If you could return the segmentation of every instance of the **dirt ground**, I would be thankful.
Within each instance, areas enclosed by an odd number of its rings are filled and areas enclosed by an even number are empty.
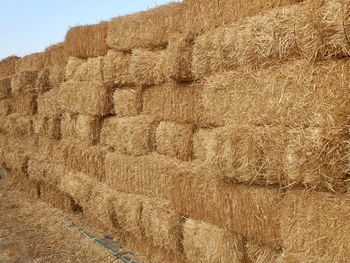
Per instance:
[[[7,263],[71,262],[122,262],[114,257],[107,251],[94,243],[92,239],[87,239],[80,233],[76,227],[72,227],[65,217],[69,217],[70,219],[98,237],[102,237],[106,234],[95,228],[93,228],[83,219],[81,214],[66,213],[36,199],[31,198],[26,194],[17,190],[11,181],[5,178],[0,179],[0,263]]]

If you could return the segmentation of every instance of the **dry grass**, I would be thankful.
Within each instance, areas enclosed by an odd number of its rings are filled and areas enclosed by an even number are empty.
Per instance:
[[[24,71],[39,71],[43,69],[44,67],[44,53],[43,52],[39,53],[34,53],[26,56],[15,61],[15,72],[18,73]]]
[[[69,29],[66,35],[64,44],[65,50],[65,54],[69,57],[79,57],[84,58],[89,57],[104,56],[107,51],[107,45],[106,41],[107,33],[108,22],[100,22],[102,23],[92,25],[78,26]]]
[[[191,160],[192,154],[192,139],[193,129],[192,125],[188,124],[181,124],[173,122],[161,122],[156,130],[156,149],[158,153],[168,155],[171,157],[175,157],[182,160],[187,161]]]
[[[117,117],[128,117],[135,116],[140,114],[142,110],[142,88],[117,88],[114,93],[113,97],[114,103],[114,111]]]
[[[200,104],[200,96],[202,87],[198,85],[185,85],[173,82],[163,84],[145,89],[143,93],[143,113],[151,116],[160,121],[166,120],[167,121],[175,121],[181,123],[190,123],[200,125],[204,125],[201,121],[201,111],[199,110]]]
[[[45,67],[50,67],[61,66],[65,66],[67,62],[67,57],[65,51],[65,44],[66,43],[62,42],[60,43],[59,43],[52,45],[45,49],[44,56],[43,54],[44,59],[44,63]]]
[[[11,97],[11,86],[12,78],[8,77],[5,77],[0,79],[0,99],[3,99]]]
[[[105,119],[102,126],[101,135],[101,143],[106,146],[111,147],[118,153],[122,153],[134,155],[144,155],[152,151],[154,147],[155,131],[157,124],[150,116],[142,116],[119,118],[113,117]]]
[[[60,115],[63,111],[60,104],[59,99],[60,91],[57,89],[53,89],[43,94],[38,95],[37,102],[37,108],[38,114],[45,116],[52,117],[56,117]]]
[[[10,114],[11,114],[12,110],[12,99],[4,99],[0,100],[0,117],[4,117]]]
[[[0,79],[1,79],[5,77],[11,76],[11,75],[15,74],[15,64],[18,59],[20,59],[19,57],[15,56],[10,56],[0,61]]]
[[[35,85],[38,74],[38,71],[22,71],[20,72],[15,74],[12,79],[11,84],[11,90],[13,95],[17,94],[21,92],[33,92],[35,89]]]
[[[145,11],[129,15],[117,17],[112,19],[109,24],[107,38],[107,43],[112,48],[121,51],[129,51],[135,48],[152,48],[152,49],[166,45],[169,39],[169,36],[179,30],[179,18],[177,14],[182,11],[182,7],[181,3],[169,3],[171,4],[161,6]]]
[[[177,175],[172,177],[171,200],[176,210],[180,213],[196,220],[200,220],[240,234],[248,238],[274,247],[281,245],[280,228],[279,218],[281,210],[281,196],[278,190],[269,188],[261,188],[234,184],[222,181],[208,166],[200,167],[187,166],[178,171]]]
[[[170,191],[174,186],[171,182],[172,177],[176,176],[176,170],[180,167],[181,163],[173,159],[153,153],[148,155],[135,157],[116,153],[109,153],[106,158],[106,183],[111,187],[117,190],[132,194],[134,193],[162,199],[170,199]]]
[[[323,2],[311,1],[306,1],[297,5],[276,9],[244,20],[240,23],[233,23],[227,26],[220,27],[212,32],[208,32],[198,38],[195,42],[192,69],[196,78],[202,78],[209,72],[218,71],[239,67],[250,68],[255,68],[263,66],[275,65],[288,60],[292,57],[305,57],[309,60],[321,58],[348,56],[349,52],[348,47],[347,37],[344,33],[347,29],[346,25],[349,18],[348,6],[334,0],[328,0]]]
[[[272,248],[261,245],[258,244],[254,242],[248,241],[246,244],[246,249],[248,258],[250,262],[261,263],[277,263],[279,258],[281,254],[281,252]]]
[[[67,81],[62,84],[59,90],[59,101],[61,106],[63,110],[68,111],[72,113],[80,113],[86,115],[98,116],[102,116],[107,115],[111,113],[113,108],[112,91],[111,89],[98,82],[90,81],[92,82],[82,81]]]
[[[349,249],[350,241],[348,236],[349,226],[348,222],[349,208],[347,195],[342,195],[327,193],[322,193],[310,191],[288,191],[283,203],[283,212],[281,218],[281,232],[283,244],[286,254],[291,253],[301,256],[303,255],[307,258],[314,258],[328,259],[328,262],[345,262],[349,257]],[[308,263],[313,261],[304,261]]]
[[[233,234],[229,231],[226,231],[218,227],[204,222],[191,219],[187,219],[184,225],[183,230],[184,239],[183,241],[184,251],[189,262],[194,263],[205,263],[209,262],[214,263],[234,263],[243,262],[243,240],[241,236]]]

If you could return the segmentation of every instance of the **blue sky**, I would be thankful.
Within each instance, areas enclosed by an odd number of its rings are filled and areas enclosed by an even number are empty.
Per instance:
[[[97,23],[102,20],[108,20],[113,17],[148,9],[160,5],[170,2],[169,0],[0,0],[0,60],[11,55],[23,56],[32,53],[42,51],[48,46],[55,43],[63,41],[67,30],[72,26]]]

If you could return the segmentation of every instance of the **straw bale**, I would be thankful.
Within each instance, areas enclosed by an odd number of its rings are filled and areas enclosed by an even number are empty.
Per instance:
[[[62,112],[61,106],[60,103],[60,91],[57,89],[53,89],[43,94],[39,94],[37,100],[37,108],[38,114],[50,117],[55,117],[59,116]]]
[[[256,15],[266,10],[300,2],[300,0],[275,0],[269,1],[251,0],[247,1],[241,0],[226,0],[218,2],[204,0],[183,0],[183,21],[187,21],[183,25],[183,31],[189,33],[195,33],[199,34],[222,25],[229,24],[233,22],[240,21],[248,17]]]
[[[117,88],[114,93],[113,97],[114,101],[114,111],[117,117],[126,117],[135,116],[140,114],[142,110],[142,89],[140,88],[132,89],[134,88]]]
[[[242,125],[230,126],[208,130],[200,130],[194,137],[194,155],[201,158],[210,165],[215,165],[222,175],[226,176],[238,183],[261,184],[261,185],[270,184],[286,184],[283,175],[281,154],[284,150],[286,145],[282,136],[283,131],[281,128],[269,127],[262,127]]]
[[[14,74],[15,74],[15,65],[16,61],[20,59],[19,57],[15,56],[10,56],[0,61],[0,79],[1,79],[5,77],[10,76]]]
[[[3,117],[8,115],[11,114],[12,108],[12,99],[4,99],[0,100],[0,117]]]
[[[350,113],[346,103],[350,97],[350,92],[346,85],[349,80],[349,73],[350,65],[348,59],[329,60],[312,64],[303,59],[265,69],[250,72],[243,70],[232,71],[212,75],[206,79],[201,98],[203,117],[207,122],[217,126],[242,124],[246,123],[260,125],[282,125],[291,127],[328,126],[335,126],[344,125],[349,119]]]
[[[143,113],[152,116],[159,121],[175,121],[181,123],[190,123],[201,126],[206,124],[201,121],[200,98],[202,87],[198,85],[185,85],[173,82],[163,84],[145,89],[143,93]]]
[[[67,81],[62,84],[59,90],[59,97],[61,108],[72,113],[80,113],[85,115],[102,116],[107,115],[111,113],[113,109],[113,100],[112,95],[113,90],[109,88],[98,82],[92,81]]]
[[[64,66],[55,66],[50,68],[46,68],[39,72],[38,75],[36,82],[36,88],[37,92],[41,94],[48,91],[52,89],[57,89],[64,80],[65,69]]]
[[[113,227],[113,200],[118,197],[115,192],[104,184],[102,183],[95,184],[91,193],[91,197],[88,202],[83,208],[83,212],[86,217],[93,222],[98,224],[98,225],[106,230],[111,231]]]
[[[213,172],[211,167],[206,166],[200,167],[187,167],[179,170],[177,175],[172,177],[172,182],[173,188],[170,188],[171,200],[175,208],[178,212],[191,218],[215,225],[224,229],[228,229],[258,242],[275,247],[281,245],[279,216],[281,208],[281,195],[277,189],[255,187],[229,183],[222,180]]]
[[[168,155],[171,157],[175,157],[182,160],[187,161],[191,160],[192,154],[192,139],[193,129],[192,125],[188,124],[181,124],[173,122],[161,122],[156,130],[156,149],[158,153]]]
[[[12,78],[9,77],[5,77],[0,79],[0,99],[3,99],[11,97],[11,84]]]
[[[13,112],[25,115],[33,115],[37,113],[37,95],[34,93],[27,91],[16,94],[14,96],[13,94],[12,105],[12,110]]]
[[[281,234],[285,253],[297,254],[312,258],[329,259],[325,262],[346,262],[350,257],[349,253],[350,239],[347,234],[350,231],[348,222],[349,220],[349,202],[348,195],[337,194],[300,190],[288,191],[283,201],[281,221]],[[304,261],[307,262],[316,262],[314,261]]]
[[[182,37],[181,35],[176,35],[171,38],[165,54],[166,58],[164,65],[164,74],[167,80],[173,80],[181,82],[189,82],[193,80],[193,77],[191,69],[192,62],[193,42],[191,38]]]
[[[74,57],[70,57],[67,59],[67,63],[65,67],[65,80],[69,80],[73,79],[74,75],[75,75],[76,71],[79,67],[79,66],[85,62],[83,61],[85,60]]]
[[[178,13],[182,12],[182,3],[169,3],[169,4],[150,9],[149,10],[128,15],[114,18],[110,21],[108,29],[107,40],[108,45],[112,48],[121,51],[129,51],[135,48],[150,48],[152,49],[166,45],[170,36],[178,30],[179,30],[179,18]]]
[[[143,229],[141,223],[142,202],[142,198],[140,196],[133,194],[127,194],[120,192],[115,192],[117,193],[116,197],[113,201],[114,221],[114,225],[121,227],[120,234],[126,238],[129,236],[130,239],[140,241],[143,239]]]
[[[8,174],[10,179],[14,184],[18,190],[25,193],[30,197],[35,199],[39,198],[40,192],[40,187],[39,183],[32,179],[27,177],[25,173],[19,169],[15,169],[7,173]]]
[[[108,50],[107,55],[103,57],[103,72],[104,82],[108,84],[114,84],[120,86],[128,85],[133,84],[133,80],[130,79],[129,74],[129,68],[131,53],[120,52],[115,50]]]
[[[184,225],[183,230],[184,239],[183,240],[184,251],[189,262],[194,263],[204,263],[208,262],[215,263],[222,263],[243,262],[243,240],[241,236],[233,234],[232,232],[224,230],[216,226],[204,222],[191,219],[187,219]]]
[[[66,112],[62,114],[61,125],[61,130],[62,138],[71,138],[75,136],[76,123],[78,115],[79,114],[74,114],[67,112]]]
[[[43,69],[44,67],[44,57],[43,52],[39,53],[34,53],[21,58],[15,61],[15,69],[16,73],[18,73],[24,71],[39,71]]]
[[[31,92],[34,91],[35,87],[36,79],[37,79],[38,71],[23,71],[16,73],[13,77],[11,82],[11,86],[12,94],[13,94],[25,91]]]
[[[262,245],[256,243],[249,240],[246,244],[246,249],[248,258],[250,262],[259,263],[277,263],[279,258],[281,254],[281,252],[272,248]]]
[[[176,170],[180,167],[181,163],[175,159],[153,153],[148,155],[135,157],[116,153],[108,153],[106,159],[106,183],[111,187],[119,191],[132,194],[135,193],[161,199],[170,199],[170,188],[174,187],[171,183],[171,178],[176,175]]]
[[[104,58],[100,56],[101,57],[88,58],[87,60],[77,67],[72,78],[73,80],[80,81],[94,81],[103,82],[103,64]]]
[[[48,157],[52,158],[55,162],[59,164],[63,164],[62,154],[60,149],[59,146],[60,141],[55,139],[50,138],[46,136],[37,136],[36,141],[36,152],[35,156],[40,156],[37,158],[44,159],[44,160]]]
[[[108,22],[100,22],[100,23],[92,25],[79,26],[73,27],[69,29],[66,35],[64,44],[65,52],[68,57],[79,57],[83,58],[90,57],[103,56],[106,54],[108,47],[106,42]]]
[[[70,196],[65,193],[61,191],[55,186],[43,184],[40,184],[40,199],[45,202],[56,208],[63,210],[67,212],[71,212],[74,208],[74,202]]]
[[[32,135],[34,131],[33,127],[32,118],[31,116],[23,116],[17,113],[13,113],[5,117],[1,118],[0,119],[0,133],[6,135],[14,137],[17,137],[27,135]]]
[[[65,51],[65,43],[63,42],[62,42],[52,45],[45,49],[44,55],[44,63],[45,67],[65,66],[67,62],[67,57]]]
[[[34,180],[42,183],[42,185],[51,185],[55,187],[59,186],[60,183],[66,171],[66,168],[58,163],[53,157],[49,156],[43,156],[35,154],[31,156],[30,160],[28,162],[28,176]]]
[[[61,141],[60,147],[65,165],[71,169],[71,170],[83,172],[90,177],[95,179],[99,181],[105,181],[105,161],[107,153],[107,150],[102,147],[98,145],[94,146],[90,146],[83,144],[77,142],[70,139]]]
[[[153,246],[158,247],[164,248],[174,252],[181,252],[182,233],[182,229],[184,218],[177,213],[172,207],[171,203],[169,201],[158,199],[143,199],[143,206],[141,218],[142,225],[144,229],[144,233],[146,238],[151,242]]]
[[[141,115],[139,116],[122,118],[112,117],[104,119],[101,132],[101,143],[106,146],[111,147],[117,152],[139,156],[140,155],[144,155],[152,151],[154,147],[155,131],[157,124],[152,117]]]
[[[276,64],[287,60],[291,57],[305,57],[310,60],[332,57],[348,56],[349,52],[347,37],[347,22],[349,18],[349,6],[335,0],[327,0],[322,2],[306,1],[300,4],[272,10],[244,20],[240,23],[235,23],[214,29],[215,32],[209,31],[197,39],[194,46],[194,57],[192,67],[195,78],[203,78],[208,71],[230,69],[239,66],[249,68],[254,68]]]
[[[35,135],[36,134],[40,136],[45,136],[51,139],[55,139],[57,140],[61,138],[61,118],[59,117],[52,117],[52,118],[45,116],[40,115],[36,115],[33,121]]]
[[[164,72],[164,68],[166,57],[166,50],[160,50],[152,51],[144,49],[133,49],[130,59],[129,72],[129,82],[131,83],[133,82],[138,85],[146,85],[144,86],[150,85],[159,84],[165,81],[166,79]]]
[[[89,206],[89,202],[92,196],[93,189],[96,184],[94,180],[91,179],[86,175],[82,173],[73,172],[71,171],[67,171],[62,177],[59,185],[59,189],[64,192],[71,196],[80,206],[84,208]]]

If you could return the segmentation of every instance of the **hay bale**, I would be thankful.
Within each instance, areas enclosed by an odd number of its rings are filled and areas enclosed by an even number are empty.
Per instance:
[[[61,118],[59,117],[49,117],[40,115],[36,115],[33,121],[34,129],[34,133],[40,136],[44,136],[49,138],[52,139],[59,140],[61,137]]]
[[[52,89],[57,89],[61,84],[64,80],[65,70],[64,66],[55,66],[50,68],[46,68],[39,72],[38,75],[36,82],[36,88],[37,92],[41,94],[46,92]]]
[[[304,255],[310,258],[329,259],[325,262],[339,262],[346,261],[350,257],[349,252],[350,240],[347,234],[349,231],[349,201],[346,195],[309,191],[297,190],[295,191],[288,191],[286,196],[283,201],[281,221],[281,234],[285,253]]]
[[[182,233],[182,229],[184,218],[177,213],[173,208],[170,202],[165,200],[151,199],[143,199],[143,207],[141,217],[141,221],[144,231],[145,237],[151,242],[153,246],[163,248],[173,252],[177,253],[181,252]]]
[[[169,189],[173,187],[171,183],[171,179],[176,173],[176,169],[181,165],[179,161],[154,153],[148,155],[135,157],[116,153],[107,153],[106,162],[105,166],[106,170],[106,183],[111,187],[119,191],[132,194],[135,193],[161,199],[170,199]]]
[[[240,23],[233,23],[227,26],[220,27],[214,30],[219,32],[207,32],[195,41],[192,69],[196,78],[203,78],[209,70],[225,70],[237,67],[256,68],[263,66],[275,65],[294,57],[300,58],[305,57],[310,60],[317,58],[337,57],[348,56],[349,53],[347,41],[347,34],[343,34],[348,28],[343,23],[349,20],[348,6],[344,5],[340,2],[335,0],[329,0],[321,2],[306,1],[299,4],[273,10],[244,20]],[[214,35],[214,45],[210,45],[212,40]],[[202,62],[210,67],[204,66]]]
[[[201,100],[203,117],[207,122],[217,126],[242,124],[246,123],[260,125],[281,125],[291,127],[301,126],[305,127],[312,126],[332,126],[336,127],[347,122],[350,112],[346,102],[350,97],[349,89],[343,84],[349,81],[349,59],[329,60],[312,64],[304,60],[299,60],[269,68],[251,72],[240,70],[212,75],[206,79],[203,90]]]
[[[285,0],[281,1],[277,0],[268,1],[252,0],[246,1],[226,0],[218,2],[197,0],[183,0],[183,21],[187,21],[181,26],[183,26],[182,30],[185,32],[195,34],[193,33],[200,34],[216,27],[245,19],[248,17],[256,15],[263,11],[270,9],[284,6],[301,2],[298,0]]]
[[[156,149],[158,153],[168,155],[185,161],[189,161],[192,156],[192,139],[193,129],[192,125],[188,124],[181,124],[173,122],[161,122],[156,130]]]
[[[111,147],[118,153],[122,153],[134,155],[144,155],[152,151],[154,147],[155,131],[157,124],[152,117],[141,115],[134,117],[119,118],[113,117],[104,119],[101,132],[101,143],[106,146]]]
[[[0,100],[0,117],[4,117],[10,114],[11,114],[12,110],[12,99],[4,99]]]
[[[96,184],[94,180],[90,179],[89,177],[82,173],[78,173],[70,171],[67,171],[62,177],[59,186],[58,186],[60,190],[71,196],[75,201],[79,205],[84,208],[89,206],[89,202],[92,196],[93,189],[95,185]]]
[[[213,172],[211,167],[205,166],[193,167],[187,166],[177,172],[176,176],[171,177],[173,186],[170,190],[172,204],[178,212],[191,218],[215,225],[221,228],[230,230],[251,239],[273,247],[281,245],[279,216],[281,209],[281,195],[277,189],[263,188],[233,184],[223,181]]]
[[[13,95],[12,102],[12,111],[19,114],[26,115],[33,115],[37,113],[37,96],[36,94],[29,91],[23,91],[23,92]]]
[[[83,205],[83,210],[84,216],[94,223],[106,230],[111,231],[114,226],[113,208],[113,200],[118,197],[115,192],[104,184],[102,183],[95,184],[91,193],[91,197],[88,202],[84,207]]]
[[[0,79],[0,99],[5,99],[11,97],[11,84],[12,78],[8,77],[5,77]]]
[[[261,263],[277,263],[279,258],[281,254],[281,251],[276,250],[272,248],[262,245],[256,243],[251,241],[247,241],[246,246],[247,256],[250,262]]]
[[[1,60],[0,63],[0,79],[10,76],[12,76],[14,73],[15,75],[15,65],[16,61],[20,59],[19,57],[15,56],[10,56],[6,58]]]
[[[43,69],[44,67],[44,53],[43,52],[39,53],[34,53],[21,58],[15,61],[15,72],[18,73],[24,71],[39,71]]]
[[[113,97],[114,101],[114,111],[117,117],[126,117],[135,116],[140,114],[142,110],[142,89],[140,88],[132,89],[134,88],[128,88],[120,89],[122,88],[117,88],[114,93]]]
[[[75,125],[75,132],[76,138],[80,139],[81,141],[86,142],[89,144],[94,145],[99,141],[99,136],[101,128],[101,118],[99,117],[94,117],[83,115],[78,115]]]
[[[43,56],[44,58],[44,63],[45,67],[65,66],[67,62],[67,57],[65,51],[65,43],[63,42],[61,42],[50,46],[46,48]]]
[[[58,163],[55,159],[50,156],[46,156],[34,155],[29,159],[28,164],[28,176],[34,180],[43,184],[41,185],[51,185],[57,187],[60,183],[66,171],[66,168]]]
[[[62,111],[60,103],[60,91],[56,89],[53,89],[43,94],[39,94],[37,100],[37,108],[38,114],[45,116],[52,117],[56,117],[60,115],[61,115]]]
[[[152,51],[144,49],[133,49],[130,59],[129,72],[129,83],[134,83],[138,85],[144,85],[146,86],[163,83],[166,79],[164,72],[164,68],[166,57],[166,50],[160,50]]]
[[[65,193],[61,191],[55,186],[43,184],[40,184],[40,197],[41,201],[48,203],[52,206],[66,212],[69,212],[73,211],[75,206],[74,201],[70,196]]]
[[[84,58],[89,57],[104,56],[107,51],[107,45],[106,41],[107,33],[108,22],[100,22],[100,23],[92,25],[79,26],[73,27],[68,30],[66,35],[64,44],[65,50],[65,54],[69,57],[79,57]]]
[[[104,82],[108,84],[114,84],[120,86],[128,85],[133,84],[133,80],[130,79],[129,74],[129,67],[131,54],[123,52],[112,50],[108,50],[107,55],[103,57],[103,72]]]
[[[74,57],[70,57],[67,59],[67,63],[65,69],[65,81],[73,79],[76,72],[76,71],[83,62],[84,64],[84,61],[85,60]]]
[[[66,112],[62,114],[61,127],[62,138],[72,138],[77,134],[75,133],[76,127],[76,123],[78,115],[79,114],[74,114],[67,112]]]
[[[89,58],[75,69],[72,79],[78,81],[95,81],[103,83],[102,82],[104,81],[103,74],[103,65],[104,57],[99,57]]]
[[[166,120],[167,121],[175,121],[181,123],[189,123],[196,124],[200,126],[205,125],[201,120],[200,115],[201,114],[200,107],[200,95],[202,87],[197,85],[184,85],[173,82],[163,84],[145,89],[143,93],[143,113],[151,116],[160,121]]]
[[[174,80],[180,82],[189,82],[193,80],[193,75],[191,69],[192,62],[193,44],[193,39],[184,37],[180,35],[176,35],[171,38],[165,54],[166,58],[165,60],[163,72],[167,80]]]
[[[92,81],[89,82],[85,81],[67,81],[61,85],[59,92],[59,97],[61,108],[66,111],[73,113],[80,113],[86,115],[99,116],[103,116],[107,115],[111,113],[113,109],[113,101],[112,94],[113,90],[109,88],[98,82]]]
[[[184,239],[183,240],[183,245],[187,260],[192,263],[206,263],[204,262],[220,263],[243,262],[243,240],[241,236],[237,235],[213,225],[191,219],[187,219],[184,225],[183,230]]]
[[[66,140],[63,140],[60,145],[60,150],[62,154],[63,160],[66,166],[75,171],[82,172],[92,178],[98,181],[105,181],[105,161],[107,154],[107,150],[102,147],[98,145],[94,146],[88,146],[84,144],[77,143],[77,142],[70,139]]]
[[[182,12],[182,7],[181,3],[169,3],[169,4],[150,9],[146,11],[140,12],[133,14],[114,18],[110,21],[108,29],[107,40],[108,46],[116,50],[123,51],[129,51],[135,48],[149,48],[153,49],[159,47],[165,46],[167,44],[169,37],[179,29],[178,25],[179,21],[178,13]]]
[[[194,155],[203,159],[208,165],[214,165],[223,176],[226,176],[238,183],[244,183],[265,185],[270,184],[287,185],[285,177],[283,176],[282,159],[281,154],[284,150],[286,145],[283,135],[283,129],[272,127],[262,127],[242,125],[238,126],[218,128],[210,130],[199,130],[194,137]]]
[[[15,187],[22,192],[23,192],[29,197],[35,199],[39,198],[40,194],[40,184],[34,180],[30,178],[27,177],[25,173],[21,170],[17,169],[15,169],[7,173],[9,174],[10,181],[12,181],[13,182]]]
[[[19,71],[21,72],[15,74],[12,79],[11,84],[11,90],[13,95],[16,93],[25,92],[23,91],[32,92],[35,90],[35,83],[37,78],[38,72],[39,71]]]
[[[23,115],[16,113],[14,113],[0,119],[0,133],[9,136],[14,137],[18,137],[28,135],[32,135],[34,130],[33,127],[32,117],[30,116],[21,116]]]

